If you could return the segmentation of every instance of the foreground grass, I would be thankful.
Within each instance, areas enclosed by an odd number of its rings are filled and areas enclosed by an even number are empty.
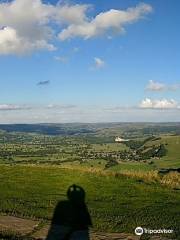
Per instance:
[[[127,176],[118,175],[118,178],[113,175],[103,175],[92,172],[82,171],[75,169],[67,169],[45,166],[10,166],[0,165],[0,211],[4,213],[33,218],[42,218],[46,220],[51,219],[52,214],[57,202],[66,199],[66,192],[68,187],[74,183],[83,187],[86,192],[86,200],[92,219],[94,229],[101,231],[134,232],[135,227],[140,226],[153,229],[162,228],[173,228],[176,232],[176,237],[180,231],[180,221],[179,217],[180,209],[180,192],[160,185],[158,182],[146,182]]]

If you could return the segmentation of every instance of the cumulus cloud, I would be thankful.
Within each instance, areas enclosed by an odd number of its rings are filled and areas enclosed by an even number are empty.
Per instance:
[[[29,40],[24,38],[24,37],[19,36],[16,30],[17,29],[15,29],[11,27],[5,27],[4,29],[0,30],[0,54],[5,54],[3,55],[10,54],[17,54],[17,55],[31,52],[33,50],[42,49],[46,49],[50,51],[55,50],[55,47],[51,44],[47,43],[47,41],[43,39],[36,39],[36,40],[31,42],[29,38]]]
[[[49,21],[50,21],[49,17],[51,16],[53,10],[51,5],[42,4],[41,0],[16,0],[9,2],[4,2],[0,3],[0,21],[1,25],[6,26],[0,30],[0,54],[22,54],[30,52],[34,50],[40,49],[55,50],[55,46],[49,42],[53,35],[53,31],[48,25]]]
[[[56,21],[61,24],[63,23],[68,24],[81,24],[85,21],[87,21],[87,17],[86,14],[87,10],[92,6],[89,4],[79,4],[71,5],[67,4],[63,5],[59,2],[56,6],[54,10],[54,16],[53,16]]]
[[[100,69],[98,68],[103,68],[105,65],[105,60],[104,62],[101,58],[95,57],[94,60],[95,68]]]
[[[85,39],[91,38],[96,36],[111,32],[122,33],[126,32],[125,31],[125,25],[133,23],[137,21],[152,11],[152,7],[148,4],[141,3],[135,7],[131,8],[129,8],[126,10],[120,10],[112,9],[108,11],[99,13],[99,14],[92,19],[84,18],[79,24],[75,23],[70,24],[67,28],[63,29],[59,34],[59,39],[64,40],[76,37],[81,37]]]
[[[44,80],[46,81],[40,81],[36,84],[39,85],[47,85],[51,82],[48,80]]]
[[[176,91],[176,90],[180,89],[180,84],[174,84],[170,85],[158,82],[152,80],[151,79],[146,87],[146,90],[151,91],[158,91],[156,92],[165,91]]]
[[[177,109],[179,108],[178,101],[177,103],[174,99],[166,100],[168,99],[153,100],[149,98],[145,98],[147,99],[142,100],[140,104],[139,105],[140,108],[155,109]]]
[[[152,7],[147,4],[140,4],[135,7],[124,10],[118,10],[112,9],[105,12],[101,12],[93,18],[88,17],[88,13],[91,6],[87,4],[63,4],[59,2],[55,5],[48,3],[43,3],[42,0],[15,0],[11,1],[0,1],[0,54],[24,54],[43,49],[50,51],[56,50],[56,46],[53,43],[57,36],[60,40],[64,40],[76,37],[81,37],[86,39],[112,32],[124,33],[126,25],[139,20],[152,11]]]
[[[55,50],[56,48],[51,42],[54,38],[56,29],[52,26],[52,22],[58,25],[76,23],[74,24],[79,24],[86,19],[85,12],[89,5],[62,5],[58,3],[57,5],[47,4],[43,3],[42,0],[16,0],[9,2],[4,2],[0,3],[0,21],[1,25],[0,36],[0,54],[23,54],[28,53],[35,50],[44,49],[51,51]]]

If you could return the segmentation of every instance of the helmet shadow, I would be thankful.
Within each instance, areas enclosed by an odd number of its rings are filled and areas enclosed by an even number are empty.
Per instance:
[[[61,201],[56,205],[53,216],[50,229],[49,230],[46,240],[89,240],[89,227],[93,225],[92,224],[91,218],[87,207],[85,201],[85,190],[81,187],[77,185],[73,184],[68,188],[67,193],[67,200]]]

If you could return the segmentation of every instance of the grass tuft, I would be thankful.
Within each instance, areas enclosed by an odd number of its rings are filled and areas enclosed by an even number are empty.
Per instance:
[[[163,176],[163,178],[161,180],[161,184],[162,184],[175,189],[180,189],[180,173],[176,172],[171,172]]]

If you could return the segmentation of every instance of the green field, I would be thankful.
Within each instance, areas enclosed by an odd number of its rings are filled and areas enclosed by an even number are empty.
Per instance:
[[[180,235],[180,220],[179,216],[180,210],[180,173],[178,173],[180,166],[180,135],[175,134],[176,125],[171,127],[165,126],[160,128],[161,132],[155,132],[160,130],[154,125],[148,128],[146,125],[132,125],[128,124],[117,126],[107,124],[105,128],[100,125],[94,126],[88,125],[76,129],[65,127],[65,131],[87,131],[92,131],[91,133],[68,135],[47,135],[29,132],[12,132],[0,131],[0,213],[3,214],[19,216],[32,219],[39,219],[43,222],[50,221],[55,207],[58,202],[66,199],[66,192],[69,186],[73,184],[81,185],[86,193],[86,201],[93,223],[93,229],[96,231],[133,233],[136,227],[140,226],[152,229],[163,228],[176,230],[174,235],[170,237],[177,240]],[[131,140],[127,143],[114,143],[115,133],[121,133],[121,135]],[[46,127],[46,131],[50,130]],[[161,155],[157,154],[161,151]]]
[[[176,234],[180,233],[180,221],[179,217],[180,207],[179,203],[180,199],[179,191],[170,189],[163,187],[157,183],[150,183],[140,182],[134,179],[121,176],[117,178],[113,176],[103,176],[93,173],[47,166],[9,166],[1,165],[0,172],[0,211],[3,213],[42,219],[47,220],[51,218],[54,208],[58,201],[66,199],[66,192],[68,187],[74,183],[83,187],[86,192],[86,201],[93,223],[94,230],[125,232],[133,233],[136,226],[141,226],[151,228],[171,228],[176,230]]]

